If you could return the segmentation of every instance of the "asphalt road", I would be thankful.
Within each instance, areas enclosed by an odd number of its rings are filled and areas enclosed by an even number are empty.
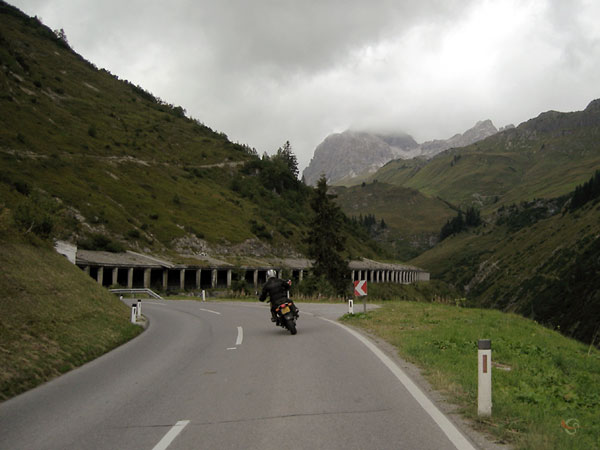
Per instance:
[[[0,449],[145,449],[152,450],[177,449],[436,449],[473,448],[471,443],[429,401],[420,391],[416,392],[396,366],[359,335],[329,320],[343,314],[344,305],[302,305],[297,335],[293,336],[270,322],[268,309],[264,304],[178,301],[144,301],[143,313],[149,320],[149,328],[137,338],[100,358],[55,380],[0,405]]]

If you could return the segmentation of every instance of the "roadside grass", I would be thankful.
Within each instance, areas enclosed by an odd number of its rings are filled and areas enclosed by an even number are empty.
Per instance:
[[[427,380],[481,429],[519,449],[600,449],[600,350],[563,336],[523,317],[494,310],[473,309],[432,303],[394,301],[383,303],[383,307],[365,314],[346,315],[342,319],[345,323],[359,327],[382,338],[396,347],[401,357],[419,366]],[[493,412],[491,418],[477,418],[477,339],[491,339],[493,368]]]
[[[87,362],[126,342],[141,332],[143,328],[130,324],[128,307],[99,285],[43,242],[36,246],[25,243],[15,242],[14,235],[11,242],[0,234],[0,401],[6,400]]]

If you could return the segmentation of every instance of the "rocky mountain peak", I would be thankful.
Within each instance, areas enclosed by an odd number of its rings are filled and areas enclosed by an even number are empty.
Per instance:
[[[411,136],[404,133],[381,135],[363,131],[347,130],[342,133],[338,133],[327,136],[323,142],[317,146],[309,165],[303,172],[304,181],[310,185],[315,185],[323,173],[329,182],[335,181],[348,176],[353,176],[365,172],[374,172],[392,159],[401,158],[411,158],[419,154],[418,144]]]
[[[348,177],[352,177],[362,173],[374,172],[393,159],[410,159],[416,157],[430,158],[441,152],[450,148],[467,146],[499,132],[490,120],[484,120],[479,122],[462,134],[457,134],[448,139],[430,141],[420,144],[415,141],[413,137],[403,132],[386,134],[349,130],[327,136],[323,142],[318,145],[308,166],[303,172],[304,182],[314,186],[323,173],[330,183]]]

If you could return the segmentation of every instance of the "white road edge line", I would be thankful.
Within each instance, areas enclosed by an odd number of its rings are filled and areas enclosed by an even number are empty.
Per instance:
[[[154,446],[153,450],[166,450],[168,447],[184,428],[189,424],[190,420],[183,420],[177,422],[158,443]]]
[[[200,308],[198,308],[202,311],[212,313],[217,315],[221,315],[221,313],[219,312],[213,311],[208,309]]]
[[[473,446],[456,427],[433,403],[409,377],[386,355],[369,340],[359,333],[342,324],[332,320],[321,317],[321,319],[341,327],[347,331],[360,341],[375,354],[406,388],[413,397],[430,416],[454,445],[458,450],[476,450]]]
[[[235,345],[238,346],[242,344],[243,340],[243,328],[240,326],[237,327],[238,333]]]

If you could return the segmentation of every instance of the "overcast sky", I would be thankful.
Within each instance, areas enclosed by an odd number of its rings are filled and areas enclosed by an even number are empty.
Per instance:
[[[188,115],[239,142],[270,154],[289,140],[302,170],[309,162],[317,145],[329,134],[350,128],[409,132],[418,142],[447,137],[472,127],[478,120],[491,119],[498,128],[510,123],[518,124],[548,110],[571,111],[584,109],[591,100],[600,97],[600,1],[589,0],[223,0],[7,0],[29,15],[36,15],[52,29],[64,28],[71,47],[92,63],[138,85],[167,102],[184,107]]]

